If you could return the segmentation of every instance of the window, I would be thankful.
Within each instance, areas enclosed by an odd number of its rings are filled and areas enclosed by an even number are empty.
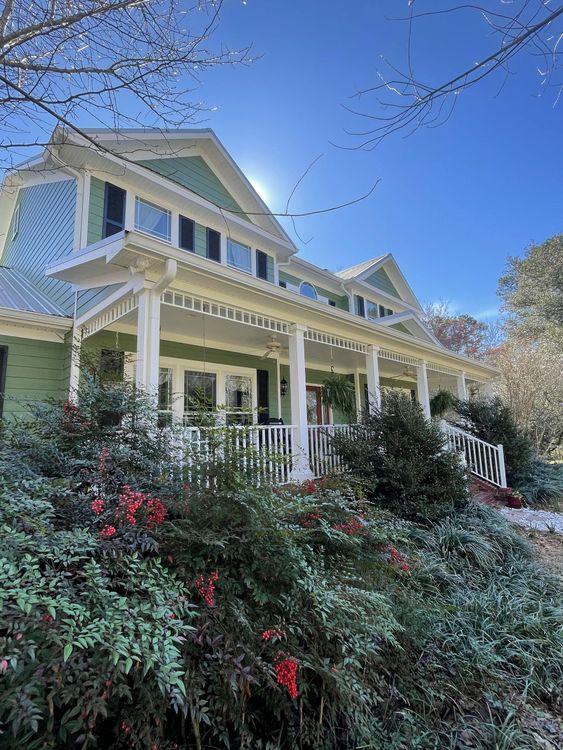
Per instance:
[[[227,420],[227,424],[244,424],[252,422],[252,378],[245,375],[225,374],[225,403]]]
[[[268,255],[260,250],[256,250],[256,276],[261,279],[268,280]]]
[[[336,302],[333,300],[329,299],[328,301],[328,305],[334,307],[336,307]]]
[[[190,370],[186,370],[184,374],[184,411],[188,413],[200,410],[207,411],[211,411],[215,409],[217,405],[217,377],[215,373],[210,373]]]
[[[0,346],[0,419],[3,415],[4,398],[4,394],[6,382],[7,363],[8,353],[8,347],[4,346]]]
[[[307,282],[302,282],[299,288],[299,293],[304,296],[317,301],[318,296],[315,287],[311,284]]]
[[[378,305],[370,301],[366,300],[365,307],[366,317],[371,320],[377,319],[379,316]]]
[[[221,237],[220,233],[207,227],[206,238],[206,254],[208,258],[217,262],[221,262]]]
[[[250,248],[237,242],[229,240],[227,250],[227,264],[244,272],[252,273],[251,254]]]
[[[136,196],[135,213],[135,228],[143,232],[162,240],[171,241],[171,214],[170,212],[140,198]]]
[[[387,308],[386,311],[386,315],[393,315],[394,313],[395,312],[391,309]]]
[[[194,221],[183,216],[179,216],[179,247],[190,252],[195,252],[195,225]]]
[[[18,203],[14,211],[12,222],[12,228],[11,239],[14,240],[19,232],[20,221],[21,207],[21,203]]]
[[[104,209],[102,233],[103,238],[109,237],[124,230],[125,218],[125,211],[126,191],[110,183],[105,182],[104,205]]]
[[[362,317],[365,317],[365,302],[363,297],[359,295],[355,295],[355,300],[356,314]]]
[[[287,288],[287,282],[280,280],[279,282],[279,286],[283,288]]]

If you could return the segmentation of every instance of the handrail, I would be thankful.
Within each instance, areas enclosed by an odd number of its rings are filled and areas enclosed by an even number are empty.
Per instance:
[[[462,454],[465,461],[471,473],[490,483],[502,488],[507,488],[506,472],[503,444],[493,445],[441,419],[440,426],[446,438],[448,450]]]

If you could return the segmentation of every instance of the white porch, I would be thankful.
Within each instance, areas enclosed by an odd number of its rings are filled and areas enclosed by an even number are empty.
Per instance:
[[[329,410],[314,408],[322,377],[333,371],[353,379],[358,413],[379,407],[382,388],[403,388],[419,401],[426,416],[430,418],[430,394],[440,388],[448,388],[463,398],[470,387],[479,387],[479,382],[441,363],[372,343],[356,340],[332,332],[208,298],[168,286],[174,277],[173,260],[156,283],[144,283],[109,297],[76,321],[74,339],[76,349],[72,364],[71,389],[77,386],[80,368],[78,348],[96,342],[104,348],[126,352],[126,373],[135,377],[136,384],[152,396],[161,411],[177,424],[185,426],[186,439],[205,448],[205,432],[191,423],[188,405],[191,381],[207,384],[223,424],[239,427],[241,445],[248,441],[260,451],[283,453],[286,458],[281,462],[264,460],[262,476],[276,482],[299,480],[343,470],[330,448],[330,436],[336,431],[354,429],[348,425],[333,424],[343,420]],[[266,385],[258,383],[260,373],[267,373]]]

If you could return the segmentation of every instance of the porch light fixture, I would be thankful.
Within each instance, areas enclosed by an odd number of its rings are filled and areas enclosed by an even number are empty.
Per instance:
[[[281,397],[286,397],[287,393],[288,384],[284,376],[280,382],[280,393]]]

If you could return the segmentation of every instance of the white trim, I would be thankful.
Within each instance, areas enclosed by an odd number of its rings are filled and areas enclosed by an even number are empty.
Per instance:
[[[12,325],[34,325],[41,329],[68,330],[72,329],[72,318],[28,311],[16,310],[9,308],[0,308],[0,320]]]

